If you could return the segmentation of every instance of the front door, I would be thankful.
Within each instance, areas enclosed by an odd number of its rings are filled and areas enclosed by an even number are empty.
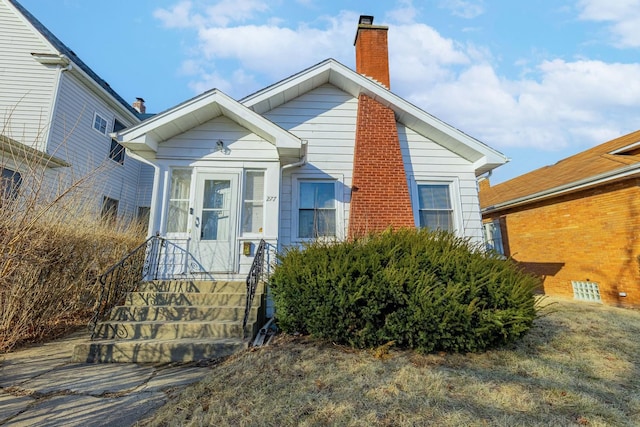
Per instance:
[[[237,220],[237,209],[238,175],[232,174],[206,173],[197,174],[194,224],[193,249],[198,259],[207,272],[233,272],[235,268],[235,256]]]

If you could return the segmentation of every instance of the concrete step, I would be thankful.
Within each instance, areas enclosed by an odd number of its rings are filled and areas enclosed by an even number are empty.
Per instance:
[[[200,339],[238,338],[242,338],[242,318],[238,321],[189,321],[185,322],[173,321],[122,322],[101,322],[97,328],[96,339],[107,339],[126,340],[149,339],[165,340],[187,338]],[[251,330],[253,329],[253,323],[246,326]]]
[[[244,306],[246,303],[246,297],[245,293],[190,293],[164,292],[132,292],[127,295],[125,301],[125,305],[129,305],[146,306],[153,305],[194,306]]]
[[[208,321],[223,321],[242,320],[244,316],[245,307],[244,303],[240,306],[162,306],[158,305],[154,306],[120,306],[114,307],[111,313],[111,321],[189,321],[193,320]],[[256,318],[260,303],[260,299],[255,299],[250,314],[250,318]]]
[[[193,293],[213,293],[218,292],[241,293],[246,293],[246,282],[242,281],[189,281],[167,280],[157,280],[159,281],[142,282],[137,289],[140,292],[156,292]]]
[[[76,345],[72,358],[74,363],[94,363],[98,362],[105,363],[115,362],[126,363],[154,363],[187,362],[228,356],[247,348],[248,343],[240,339],[220,339],[216,340],[206,339],[177,339],[173,340],[120,340],[92,341]]]

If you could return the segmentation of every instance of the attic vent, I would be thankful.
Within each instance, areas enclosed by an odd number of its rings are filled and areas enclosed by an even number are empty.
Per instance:
[[[577,300],[589,301],[594,302],[601,302],[601,298],[598,283],[593,282],[572,281],[572,285],[573,289],[574,297]]]

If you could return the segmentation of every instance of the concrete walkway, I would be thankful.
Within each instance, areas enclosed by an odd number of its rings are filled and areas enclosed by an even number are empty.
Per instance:
[[[74,344],[88,341],[87,333],[83,331],[53,342],[31,347],[0,356],[0,426],[130,426],[151,414],[166,402],[170,394],[189,384],[199,381],[211,370],[206,367],[199,367],[194,364],[173,365],[127,364],[88,364],[70,363]]]

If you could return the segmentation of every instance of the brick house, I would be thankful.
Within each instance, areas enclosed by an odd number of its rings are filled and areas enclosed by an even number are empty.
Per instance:
[[[219,278],[244,278],[253,260],[250,248],[263,239],[273,247],[283,248],[317,238],[341,239],[383,229],[418,226],[447,229],[477,242],[482,243],[482,228],[476,178],[507,162],[504,155],[420,109],[390,91],[390,85],[386,26],[373,25],[373,17],[362,16],[358,26],[355,41],[357,69],[352,70],[332,59],[328,59],[237,101],[218,90],[213,89],[118,133],[117,138],[130,155],[153,166],[155,170],[149,233],[161,235],[197,258],[203,269]]]
[[[590,301],[601,301],[607,304],[636,307],[640,305],[640,131],[636,131],[562,160],[553,165],[544,167],[492,187],[487,180],[481,181],[479,194],[484,225],[488,240],[499,251],[521,263],[525,269],[542,277],[544,294]]]

